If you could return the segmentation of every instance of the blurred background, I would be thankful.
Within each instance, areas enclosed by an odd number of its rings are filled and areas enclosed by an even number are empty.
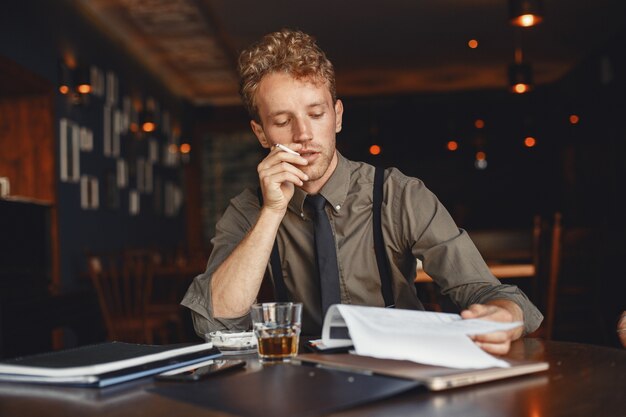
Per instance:
[[[216,221],[230,200],[245,187],[257,187],[256,165],[263,156],[237,94],[236,58],[240,50],[269,32],[288,27],[311,33],[336,67],[338,96],[345,102],[344,124],[336,145],[346,157],[381,166],[392,166],[421,179],[440,198],[460,227],[467,229],[490,265],[523,264],[532,268],[503,277],[522,287],[549,319],[537,336],[618,347],[615,326],[620,312],[626,308],[624,215],[618,200],[623,191],[626,128],[622,118],[626,110],[626,3],[620,1],[524,0],[352,1],[102,0],[5,1],[0,9],[0,358],[106,340],[170,343],[199,340],[191,327],[189,314],[177,305],[193,277],[204,270]],[[418,291],[437,309],[446,309],[434,286],[418,279]]]

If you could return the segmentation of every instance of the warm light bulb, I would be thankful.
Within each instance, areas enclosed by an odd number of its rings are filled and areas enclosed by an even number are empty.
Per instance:
[[[534,147],[536,144],[536,139],[533,137],[529,136],[524,139],[524,145],[529,148],[532,147]]]
[[[371,147],[370,145],[369,151],[371,155],[379,155],[381,152],[381,147],[378,145],[372,145]]]
[[[535,23],[535,16],[531,14],[526,14],[519,17],[519,21],[522,27],[529,27],[534,25]]]
[[[69,92],[69,87],[66,85],[61,85],[59,88],[59,92],[64,95],[68,94]]]
[[[580,120],[578,115],[573,114],[569,116],[569,120],[571,124],[578,124],[579,120]]]
[[[155,123],[151,122],[144,122],[142,126],[142,130],[145,132],[152,132],[154,131],[156,127]]]
[[[483,129],[485,125],[485,124],[484,120],[480,119],[476,119],[478,120],[475,120],[474,124],[477,129]]]
[[[475,39],[471,39],[468,43],[469,48],[474,49],[476,49],[478,46],[478,41]]]
[[[537,14],[528,13],[526,14],[520,15],[512,19],[511,21],[513,25],[526,28],[531,27],[537,25],[542,22],[543,19],[541,15]]]
[[[520,83],[513,85],[513,91],[518,94],[522,94],[527,92],[528,90],[529,92],[529,86],[526,84]]]
[[[190,153],[191,149],[191,148],[190,144],[186,143],[184,143],[180,145],[180,151],[182,154],[186,154]]]
[[[486,159],[486,155],[485,152],[481,151],[478,151],[476,154],[476,160],[481,161]]]
[[[450,151],[456,151],[458,148],[458,142],[451,140],[452,141],[448,141],[447,145],[447,149]]]
[[[91,91],[91,85],[89,84],[81,84],[77,86],[77,91],[82,94],[89,94]]]

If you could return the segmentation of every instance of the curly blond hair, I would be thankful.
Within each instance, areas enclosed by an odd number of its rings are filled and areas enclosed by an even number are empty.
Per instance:
[[[326,83],[334,103],[336,99],[335,75],[333,66],[324,53],[317,45],[314,37],[303,32],[289,29],[283,29],[276,32],[265,35],[261,40],[241,52],[238,63],[238,70],[240,78],[240,94],[246,108],[250,115],[255,121],[259,122],[258,110],[255,99],[255,94],[262,79],[265,75],[278,72],[284,72],[298,79],[308,78],[315,83]]]

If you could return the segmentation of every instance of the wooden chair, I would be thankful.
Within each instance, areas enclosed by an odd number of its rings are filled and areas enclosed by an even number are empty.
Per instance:
[[[547,277],[547,287],[545,291],[545,311],[544,326],[545,330],[543,335],[546,339],[561,338],[577,339],[581,333],[586,332],[586,337],[595,337],[594,341],[578,339],[578,341],[605,343],[606,330],[603,319],[597,307],[601,304],[597,277],[601,270],[601,260],[600,255],[602,238],[598,229],[589,227],[564,227],[562,214],[557,212],[554,217],[551,236],[550,261]]]
[[[537,303],[540,298],[541,288],[541,282],[547,273],[548,257],[548,227],[539,214],[533,217],[532,228],[522,229],[518,228],[514,229],[483,230],[469,231],[470,237],[489,266],[500,279],[514,279],[517,284],[523,285],[527,294],[532,301]],[[494,271],[502,271],[503,275],[499,275]],[[507,266],[511,268],[503,268]]]
[[[106,256],[88,255],[87,260],[88,273],[97,295],[107,333],[107,339],[112,340],[136,343],[154,343],[156,334],[162,343],[168,343],[168,327],[170,322],[168,317],[148,312],[147,306],[150,292],[149,276],[143,263],[131,258],[127,258],[114,255]]]
[[[148,319],[163,322],[170,328],[170,332],[162,333],[161,338],[166,343],[170,342],[172,331],[175,336],[175,341],[182,342],[184,339],[184,330],[182,314],[183,307],[179,304],[178,290],[179,282],[159,282],[156,278],[155,271],[161,261],[158,251],[148,251],[139,255],[135,261],[139,266],[137,273],[144,274],[146,283],[145,315]]]
[[[489,264],[531,264],[538,265],[540,258],[540,254],[542,230],[541,217],[535,216],[533,220],[533,227],[529,228],[473,230],[467,231],[470,237],[485,260]]]

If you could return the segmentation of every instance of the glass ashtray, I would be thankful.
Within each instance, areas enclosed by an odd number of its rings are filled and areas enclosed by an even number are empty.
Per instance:
[[[213,346],[217,348],[225,355],[243,354],[256,352],[257,348],[257,339],[252,331],[247,332],[237,331],[215,331],[206,334],[205,338],[207,342],[212,342]]]

